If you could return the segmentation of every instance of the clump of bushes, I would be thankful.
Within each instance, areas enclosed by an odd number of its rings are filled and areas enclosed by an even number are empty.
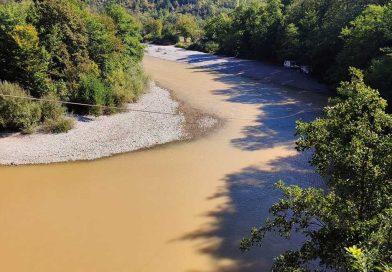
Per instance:
[[[32,131],[32,129],[38,125],[41,118],[41,108],[39,103],[34,101],[30,100],[31,96],[27,95],[25,91],[17,84],[15,84],[4,81],[5,82],[0,82],[0,128],[14,129],[28,131]],[[18,97],[24,97],[22,98],[16,98]]]
[[[67,132],[73,128],[74,126],[74,120],[63,116],[57,119],[46,119],[43,124],[43,131],[50,133],[62,133]]]
[[[197,42],[202,35],[201,21],[196,17],[190,14],[174,13],[168,13],[168,14],[156,16],[149,14],[139,15],[139,18],[143,27],[142,32],[144,40],[148,42],[153,42],[153,43],[166,45],[171,44],[176,44],[182,47],[185,47],[191,43]]]
[[[98,115],[102,115],[103,111],[102,105],[108,105],[108,99],[111,94],[108,92],[107,88],[102,81],[95,75],[93,74],[81,75],[80,86],[80,90],[82,91],[78,93],[79,96],[77,100],[81,102],[81,103],[97,105],[97,107],[93,107],[89,109],[91,114]]]
[[[20,130],[26,133],[32,133],[43,123],[42,129],[46,132],[53,132],[55,133],[66,132],[73,128],[73,119],[65,117],[66,109],[56,100],[58,99],[54,94],[44,96],[45,102],[31,100],[33,97],[27,94],[25,90],[17,84],[4,81],[5,82],[0,82],[0,127],[4,129]]]
[[[74,127],[74,120],[65,116],[66,112],[66,108],[62,106],[62,105],[58,100],[57,96],[53,94],[49,94],[44,97],[44,101],[42,101],[41,106],[42,117],[41,120],[43,124],[42,128],[44,132],[53,133],[60,133],[67,132]]]
[[[4,92],[14,92],[21,96],[30,96],[41,99],[58,100],[97,105],[96,107],[76,106],[64,106],[56,102],[38,102],[3,99],[3,109],[0,113],[1,128],[14,129],[24,129],[36,126],[40,122],[44,124],[44,130],[53,132],[66,131],[72,126],[72,122],[64,116],[68,112],[99,115],[113,112],[112,107],[120,107],[125,103],[135,101],[147,86],[147,79],[140,64],[144,49],[141,40],[139,25],[126,9],[110,0],[99,8],[92,8],[82,0],[23,0],[19,1],[8,1],[0,6],[0,80],[16,83],[11,87],[6,84]]]
[[[44,95],[42,103],[41,104],[42,115],[43,119],[57,119],[63,116],[66,112],[66,110],[58,100],[58,97],[54,94],[49,94],[45,96]]]

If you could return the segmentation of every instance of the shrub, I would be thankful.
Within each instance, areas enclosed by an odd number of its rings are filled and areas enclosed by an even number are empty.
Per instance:
[[[136,100],[140,94],[142,94],[147,84],[148,79],[139,63],[126,60],[119,58],[121,56],[114,56],[106,63],[105,69],[106,73],[106,80],[109,84],[109,88],[111,91],[107,97],[108,100],[112,102],[113,105],[117,106],[121,106],[125,103],[128,103]],[[124,65],[124,61],[128,63],[127,65]]]
[[[164,31],[160,40],[157,40],[157,43],[160,44],[166,45],[175,44],[179,42],[180,41],[178,36],[174,33],[168,30],[169,29],[164,29]]]
[[[99,115],[103,113],[103,107],[99,107],[106,104],[108,89],[101,80],[100,78],[93,74],[86,74],[81,76],[80,83],[79,91],[76,98],[77,102],[89,104],[98,105],[97,107],[91,107],[88,109],[84,109],[90,113],[95,115]]]
[[[44,97],[45,101],[43,101],[41,107],[42,111],[43,131],[47,132],[58,133],[67,132],[74,127],[74,123],[73,119],[64,117],[66,110],[58,100],[57,96],[53,94],[49,94]]]
[[[53,94],[49,94],[43,97],[43,99],[46,100],[42,102],[41,109],[42,113],[41,116],[43,121],[47,119],[51,119],[55,120],[60,118],[64,116],[66,110],[61,104],[58,100],[57,96]]]
[[[31,128],[37,125],[41,118],[41,108],[39,103],[25,98],[31,98],[19,85],[7,82],[0,82],[0,122],[0,127],[8,129],[19,129],[29,131],[31,131]],[[16,97],[5,97],[1,95],[11,95]],[[25,97],[23,98],[15,98],[17,97]]]
[[[205,44],[204,51],[205,51],[209,53],[216,53],[219,49],[219,44],[215,42],[211,41],[210,41]]]
[[[134,66],[130,67],[126,71],[120,70],[113,71],[111,75],[112,83],[111,87],[112,91],[110,95],[111,100],[115,106],[121,106],[127,103],[133,102],[142,94],[145,89],[147,82],[147,76],[143,72],[139,65]]]
[[[187,45],[185,43],[183,48],[185,48],[189,50],[202,51],[202,52],[211,53],[213,54],[218,52],[219,50],[219,44],[216,43],[212,41],[208,41],[204,43],[203,41],[200,41]],[[181,44],[178,44],[175,46],[182,47]]]
[[[367,73],[367,79],[370,84],[374,87],[380,90],[381,96],[389,101],[389,110],[392,110],[392,72],[391,74],[392,68],[392,50],[388,50],[386,55],[372,61],[372,63]]]
[[[73,128],[74,126],[74,121],[73,119],[62,116],[56,119],[46,119],[43,124],[43,129],[45,132],[56,133],[62,133],[67,132]]]
[[[145,74],[141,65],[137,63],[132,63],[134,64],[129,67],[128,66],[127,72],[129,76],[129,80],[132,87],[133,97],[134,95],[133,101],[135,101],[144,91],[147,85],[148,80],[148,76]],[[129,102],[131,101],[126,101]]]

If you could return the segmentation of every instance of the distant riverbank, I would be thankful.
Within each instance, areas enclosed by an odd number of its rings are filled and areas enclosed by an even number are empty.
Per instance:
[[[265,83],[314,92],[319,93],[324,93],[328,92],[328,87],[325,85],[320,83],[306,75],[294,70],[275,65],[253,60],[249,60],[232,57],[219,56],[201,52],[183,49],[170,45],[170,46],[147,44],[147,55],[158,58],[192,65],[209,71],[218,73],[222,75],[237,75],[259,81]]]

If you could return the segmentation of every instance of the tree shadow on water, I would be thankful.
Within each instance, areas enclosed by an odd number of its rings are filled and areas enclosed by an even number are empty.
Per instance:
[[[296,120],[300,119],[306,121],[311,121],[321,114],[322,110],[320,101],[325,101],[325,96],[320,96],[320,94],[313,94],[307,91],[295,90],[248,80],[242,80],[237,77],[222,76],[217,79],[231,85],[229,89],[215,91],[214,94],[224,96],[226,101],[233,103],[250,104],[259,105],[258,108],[260,112],[254,122],[255,124],[249,125],[242,128],[242,137],[231,140],[231,143],[238,148],[247,151],[254,151],[279,145],[286,145],[294,141],[294,137]]]
[[[262,107],[263,114],[260,114],[257,118],[255,125],[245,126],[242,130],[243,137],[230,140],[235,147],[248,151],[253,151],[273,147],[277,145],[288,145],[294,141],[294,137],[296,120],[300,119],[306,121],[313,120],[315,116],[313,111],[307,111],[303,109],[302,105],[294,104],[284,105],[273,104],[269,105],[266,105]]]
[[[274,83],[283,86],[287,86],[310,90],[318,92],[327,92],[327,87],[309,78],[309,76],[302,74],[298,71],[287,69],[279,65],[253,60],[242,59],[234,57],[227,57],[202,53],[194,51],[193,55],[188,53],[192,51],[186,51],[187,55],[177,59],[177,61],[197,66],[197,67],[202,69],[216,72],[223,75],[235,75],[253,79],[266,83]]]
[[[179,240],[190,240],[199,242],[199,252],[213,257],[218,261],[229,260],[231,265],[216,268],[211,270],[229,272],[240,271],[244,272],[263,271],[269,271],[274,258],[285,250],[291,248],[296,248],[303,238],[295,235],[289,242],[275,235],[267,235],[263,247],[254,249],[249,252],[242,253],[239,249],[240,239],[249,234],[250,228],[260,226],[268,216],[268,208],[280,198],[281,192],[273,185],[282,178],[287,184],[297,184],[304,187],[315,186],[322,186],[322,180],[307,164],[310,153],[302,153],[294,156],[282,158],[274,161],[264,168],[254,166],[243,169],[239,172],[230,174],[225,177],[225,186],[217,193],[207,199],[207,201],[224,200],[226,204],[207,214],[201,215],[211,218],[213,223],[183,236]],[[221,241],[216,244],[211,244],[212,239]]]
[[[218,58],[217,56],[203,53],[194,53],[196,54],[187,55],[189,56],[178,59],[178,61],[183,62],[190,64],[195,64],[202,63],[219,60],[219,56]]]
[[[283,180],[287,184],[296,184],[303,187],[316,186],[323,186],[322,180],[309,165],[310,152],[304,152],[288,157],[284,157],[271,161],[266,165],[251,165],[238,172],[227,174],[224,178],[224,184],[215,195],[209,197],[206,201],[217,201],[222,204],[212,211],[201,216],[209,218],[209,224],[199,227],[195,230],[181,237],[176,241],[194,241],[200,253],[213,257],[218,265],[209,270],[220,272],[240,272],[270,271],[271,266],[274,258],[286,250],[298,247],[304,238],[295,234],[289,242],[273,234],[267,235],[261,248],[257,248],[245,253],[240,252],[239,247],[241,238],[248,235],[252,227],[257,227],[263,224],[269,214],[268,209],[281,197],[281,192],[273,185],[279,180]],[[275,71],[268,67],[262,72],[260,67],[250,66],[247,61],[234,60],[221,63],[217,62],[205,63],[197,56],[193,58],[188,57],[188,61],[199,62],[193,69],[205,72],[218,72],[216,80],[228,84],[229,88],[213,91],[214,95],[223,97],[225,101],[235,104],[241,104],[254,105],[258,111],[256,118],[243,115],[240,107],[233,107],[233,118],[240,119],[252,118],[241,128],[241,136],[229,141],[234,147],[248,152],[273,148],[271,147],[292,145],[295,138],[295,121],[299,119],[309,121],[320,115],[327,93],[306,91],[300,86],[313,87],[311,83],[299,84],[296,89],[268,83],[273,81],[300,80],[304,78],[289,74],[279,69]],[[254,76],[261,71],[255,78],[262,77],[258,80],[250,80],[246,75]]]

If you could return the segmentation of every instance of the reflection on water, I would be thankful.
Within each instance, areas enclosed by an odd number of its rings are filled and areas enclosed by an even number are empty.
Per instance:
[[[271,264],[272,258],[288,246],[295,247],[295,241],[289,243],[273,236],[268,237],[264,247],[245,254],[238,250],[239,240],[246,235],[251,227],[259,225],[267,216],[268,208],[280,196],[273,186],[278,179],[284,179],[288,184],[320,185],[320,180],[307,165],[308,154],[297,154],[293,148],[293,123],[297,118],[312,119],[319,111],[320,105],[311,101],[320,100],[320,95],[306,94],[269,86],[238,77],[216,75],[178,63],[146,58],[145,65],[152,77],[165,87],[174,90],[177,97],[200,109],[208,111],[222,117],[229,117],[223,128],[211,135],[195,141],[171,144],[153,149],[96,161],[43,166],[5,167],[0,168],[0,243],[0,271],[52,272],[63,271],[125,272],[132,271],[188,272],[227,271],[267,271]]]

